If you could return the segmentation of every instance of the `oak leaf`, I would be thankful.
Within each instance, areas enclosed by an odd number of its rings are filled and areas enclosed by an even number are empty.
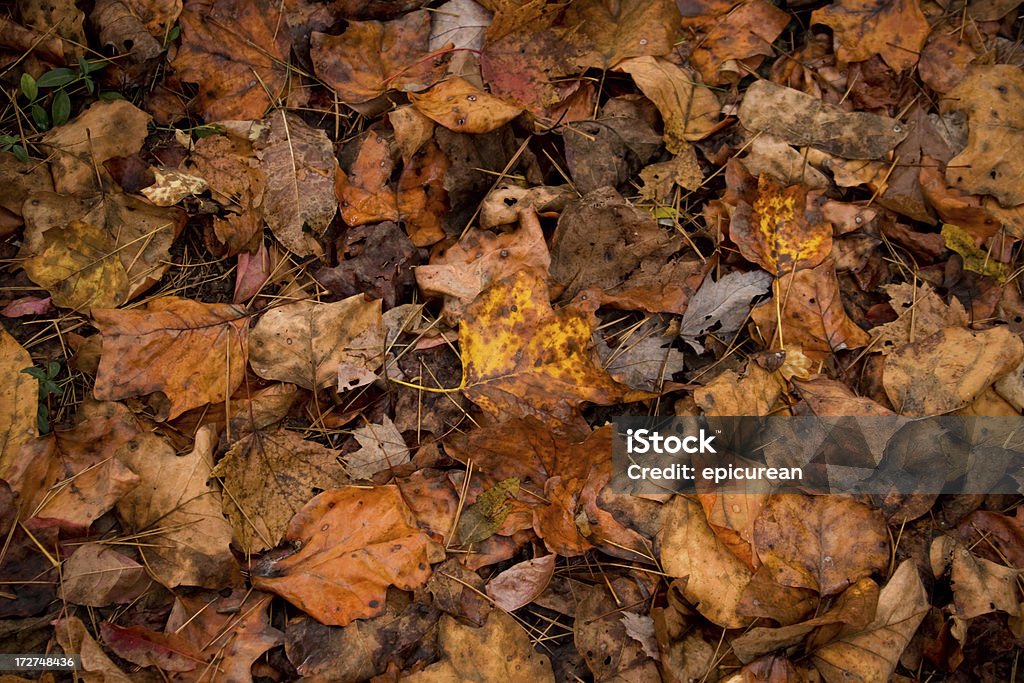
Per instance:
[[[177,297],[163,297],[149,302],[145,308],[133,310],[109,309],[93,309],[93,316],[102,336],[102,352],[93,395],[99,400],[115,400],[162,391],[170,401],[168,418],[173,418],[188,410],[205,404],[223,401],[239,386],[243,378],[247,356],[248,314],[238,306],[223,304],[206,304]]]
[[[341,301],[327,304],[308,300],[284,305],[270,310],[259,319],[249,338],[249,361],[255,373],[264,378],[289,382],[311,390],[339,384],[339,371],[357,369],[374,372],[384,360],[384,328],[380,300],[370,300],[359,294]],[[345,385],[337,388],[347,389],[352,387]]]
[[[261,119],[283,94],[287,83],[291,40],[281,12],[283,5],[266,0],[251,2],[235,0],[188,0],[180,17],[182,43],[172,64],[181,80],[199,84],[199,92],[194,105],[207,121]]]
[[[344,487],[319,494],[297,513],[289,525],[283,540],[296,544],[297,549],[285,555],[268,555],[255,565],[252,572],[253,587],[276,593],[324,624],[343,626],[356,619],[374,616],[383,612],[387,586],[393,585],[403,590],[412,590],[423,585],[431,575],[432,540],[418,526],[395,485],[368,488]]]
[[[520,272],[493,285],[479,296],[467,310],[467,316],[459,324],[463,367],[462,389],[467,397],[489,413],[523,417],[531,415],[556,423],[567,421],[582,401],[610,405],[626,397],[627,392],[602,369],[592,342],[594,315],[579,304],[572,304],[555,312],[548,301],[548,288],[536,275]]]
[[[897,74],[915,66],[931,29],[918,0],[901,0],[880,2],[876,0],[838,0],[828,6],[814,11],[811,17],[812,23],[826,25],[832,28],[837,45],[836,52],[837,58],[843,63],[867,61],[877,53]]]

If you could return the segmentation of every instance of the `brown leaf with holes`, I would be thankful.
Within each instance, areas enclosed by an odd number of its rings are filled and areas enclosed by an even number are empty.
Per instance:
[[[889,67],[898,73],[905,71],[916,64],[925,41],[930,31],[929,23],[922,11],[919,0],[898,0],[894,2],[874,0],[839,0],[832,4],[814,11],[811,18],[812,23],[824,24],[833,29],[836,42],[838,59],[845,63],[866,61],[879,54]]]
[[[399,217],[396,192],[388,185],[394,168],[390,143],[375,131],[370,131],[360,144],[354,164],[349,171],[339,170],[336,175],[335,190],[342,218],[347,225],[355,226],[384,221],[397,221]]]
[[[251,576],[254,587],[276,593],[324,624],[343,626],[355,620],[383,613],[386,588],[392,584],[403,590],[413,590],[423,585],[431,575],[430,563],[435,552],[428,536],[417,528],[415,520],[394,485],[364,488],[348,487],[330,490],[315,497],[291,519],[284,540],[298,548],[283,554],[270,554],[255,564]]]
[[[522,108],[510,104],[480,89],[464,79],[455,77],[441,82],[425,92],[410,94],[410,101],[417,110],[429,118],[451,130],[463,133],[486,133],[503,126],[521,113]]]
[[[286,94],[291,39],[281,14],[282,4],[264,0],[243,3],[237,0],[188,0],[180,17],[182,44],[172,64],[179,78],[199,85],[199,93],[193,105],[206,121],[259,119]]]

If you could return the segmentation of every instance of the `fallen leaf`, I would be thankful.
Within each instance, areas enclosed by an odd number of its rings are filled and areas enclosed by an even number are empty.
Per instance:
[[[449,0],[438,7],[432,18],[429,46],[430,51],[439,50],[450,44],[454,49],[479,51],[483,45],[485,33],[491,23],[494,14],[472,0]]]
[[[87,543],[80,546],[62,567],[63,595],[68,602],[80,605],[103,607],[114,604],[130,603],[140,597],[151,586],[151,581],[141,565],[107,545],[96,543]]]
[[[94,309],[92,313],[103,339],[103,348],[93,394],[99,400],[115,400],[162,391],[170,401],[168,418],[172,419],[185,411],[205,404],[224,401],[242,382],[247,357],[248,315],[238,306],[223,304],[205,304],[177,297],[163,297],[149,302],[145,308],[133,310]]]
[[[669,200],[673,189],[677,186],[694,191],[700,188],[704,180],[702,171],[692,145],[687,151],[669,161],[655,163],[648,166],[641,171],[640,175],[644,185],[641,189],[641,196],[647,200],[663,203]]]
[[[840,294],[839,283],[831,260],[827,260],[815,268],[792,272],[779,279],[776,286],[775,299],[754,309],[751,316],[765,339],[775,339],[776,346],[796,344],[801,346],[804,354],[813,360],[820,360],[839,350],[861,348],[870,343],[870,337],[847,316]],[[781,309],[781,340],[776,338],[778,322],[777,307]]]
[[[50,166],[56,192],[66,194],[90,194],[106,190],[105,184],[112,181],[103,164],[111,158],[130,156],[139,152],[148,134],[149,115],[123,99],[110,102],[98,101],[89,106],[85,111],[64,125],[54,128],[44,135],[43,142],[51,152]]]
[[[1005,150],[1018,148],[1024,140],[1024,116],[1021,112],[1021,103],[1024,99],[1024,77],[1019,68],[1006,64],[973,67],[961,83],[941,100],[942,112],[959,111],[968,115],[969,133],[967,145],[960,154],[950,160],[946,168],[946,178],[951,185],[971,194],[991,194],[1006,208],[1024,203],[1024,191],[1019,182],[1024,172],[1020,159],[1014,155],[1006,155]]]
[[[479,296],[467,310],[467,316],[460,321],[459,334],[463,365],[463,393],[488,413],[522,417],[532,415],[544,420],[559,422],[568,420],[582,401],[608,405],[621,400],[626,393],[601,367],[592,343],[593,315],[580,306],[571,305],[556,311],[549,306],[547,286],[534,275],[520,272],[493,285]]]
[[[0,329],[0,393],[0,478],[8,478],[23,445],[32,441],[37,435],[38,380],[21,370],[35,366],[29,354],[5,329]]]
[[[255,373],[263,378],[289,382],[311,390],[339,384],[339,370],[355,367],[370,372],[377,370],[383,361],[384,347],[384,328],[380,300],[369,300],[361,294],[340,301],[327,304],[308,300],[283,305],[268,311],[259,319],[249,338],[249,362]],[[338,390],[350,388],[339,385]]]
[[[286,92],[291,45],[290,34],[283,27],[282,5],[263,0],[254,3],[216,0],[187,0],[180,17],[182,43],[172,64],[179,78],[199,85],[199,92],[194,105],[206,121],[260,119]]]
[[[395,223],[389,221],[375,225],[361,226],[349,229],[344,239],[339,245],[339,252],[344,249],[345,257],[337,266],[316,271],[315,277],[336,296],[346,298],[361,293],[380,300],[385,311],[392,309],[415,287],[415,268],[424,257],[424,252],[414,246],[401,228]]]
[[[1009,274],[1009,267],[1004,263],[995,259],[992,254],[978,247],[973,236],[964,229],[949,223],[945,223],[942,229],[942,235],[948,248],[960,255],[964,269],[979,273],[984,276],[993,278],[1000,282],[1004,282]]]
[[[404,162],[408,163],[412,156],[424,146],[433,136],[435,125],[433,121],[421,113],[410,104],[392,109],[387,115],[394,132],[395,141]],[[468,2],[472,4],[472,0],[450,0],[454,2]]]
[[[959,301],[954,297],[948,305],[926,284],[917,285],[906,283],[884,285],[884,289],[890,297],[890,304],[898,315],[897,319],[871,329],[877,349],[884,355],[905,344],[920,340],[932,335],[947,327],[967,327],[969,323],[968,315]]]
[[[512,510],[510,502],[519,494],[520,484],[518,478],[508,478],[483,491],[472,504],[463,509],[459,519],[457,530],[460,545],[469,545],[483,541],[496,533],[503,525]]]
[[[665,506],[663,529],[660,535],[661,549],[661,565],[669,576],[687,579],[681,591],[701,614],[714,623],[725,628],[743,628],[751,620],[739,614],[738,609],[744,588],[754,573],[719,540],[710,527],[699,503],[682,496],[675,498]]]
[[[753,306],[770,293],[772,276],[762,271],[753,271],[746,273],[735,272],[724,275],[717,282],[707,278],[690,301],[680,325],[679,334],[697,353],[704,353],[704,348],[697,339],[712,334],[724,341],[728,341],[745,323]]]
[[[158,56],[162,50],[160,43],[151,35],[141,21],[132,13],[127,4],[118,0],[102,0],[97,2],[90,14],[90,22],[97,31],[100,42],[104,47],[113,48],[115,52],[127,56],[134,62],[143,62]]]
[[[141,667],[155,667],[162,671],[179,672],[191,672],[203,663],[198,651],[185,638],[173,633],[160,633],[142,626],[123,627],[106,621],[100,624],[100,633],[107,648],[119,657]]]
[[[383,613],[386,587],[392,584],[403,590],[412,590],[423,585],[430,576],[431,542],[428,536],[417,528],[415,520],[395,486],[368,487],[346,487],[325,492],[313,498],[290,522],[283,539],[297,548],[284,555],[268,555],[253,567],[251,578],[254,587],[276,593],[324,624],[343,626],[355,620]]]
[[[316,76],[334,90],[343,102],[357,104],[371,100],[391,89],[406,91],[423,90],[441,79],[446,66],[439,51],[433,54],[429,50],[431,12],[415,11],[388,22],[366,21],[351,21],[339,37],[316,32],[311,35],[311,56]]]
[[[769,372],[757,364],[748,362],[745,374],[741,376],[736,371],[726,370],[709,382],[694,391],[694,399],[697,404],[707,415],[722,416],[764,416],[772,413],[784,390],[784,382],[778,373]]]
[[[397,210],[412,244],[418,247],[426,247],[445,239],[445,217],[450,209],[448,193],[445,189],[445,177],[450,165],[448,158],[435,143],[429,142],[404,165],[399,178],[397,193]]]
[[[791,16],[766,0],[746,0],[723,16],[708,17],[707,26],[708,30],[690,55],[690,60],[708,84],[737,83],[760,65],[764,58],[773,56],[772,45],[789,23]]]
[[[322,249],[316,239],[326,230],[338,209],[334,193],[335,175],[340,172],[331,141],[321,129],[311,127],[296,116],[280,112],[269,119],[269,133],[265,144],[256,145],[261,167],[267,179],[266,191],[263,201],[264,216],[268,226],[278,239],[293,253],[302,256],[322,254]]]
[[[102,228],[75,220],[62,230],[51,229],[43,234],[43,245],[40,252],[22,263],[29,278],[49,291],[56,305],[78,311],[87,311],[92,308],[114,308],[124,303],[128,293],[128,277],[118,256],[115,244]]]
[[[353,431],[352,435],[360,445],[360,449],[345,456],[345,471],[353,479],[369,480],[377,473],[409,462],[410,457],[409,450],[401,434],[390,419],[385,416],[382,424],[369,424]]]
[[[632,326],[607,342],[601,341],[597,348],[606,369],[615,380],[635,390],[659,392],[667,381],[671,381],[674,374],[684,369],[684,354],[672,346],[674,335],[668,333],[665,324],[655,316],[637,325]]]
[[[843,63],[866,61],[877,54],[897,73],[903,72],[916,64],[930,30],[929,23],[922,11],[918,0],[899,0],[880,5],[872,0],[838,0],[834,3],[814,11],[811,17],[812,24],[824,24],[833,29],[836,46],[836,57]]]
[[[81,670],[93,680],[105,683],[130,683],[131,677],[123,673],[106,654],[101,647],[89,633],[82,621],[78,617],[70,616],[58,620],[53,624],[57,642],[66,653],[77,653],[81,658]]]
[[[847,159],[881,159],[908,135],[909,126],[894,119],[864,112],[847,112],[810,95],[760,79],[749,87],[739,107],[738,116],[744,127],[751,131],[768,133],[788,143],[800,146],[810,146]]]
[[[529,680],[541,683],[555,680],[548,657],[535,651],[529,635],[512,617],[499,610],[491,611],[486,624],[481,628],[466,626],[447,616],[440,619],[438,639],[442,652],[440,661],[418,672],[403,678],[411,683],[439,683],[458,680],[468,683],[500,683],[510,680]]]
[[[888,680],[895,669],[902,654],[928,610],[928,600],[915,563],[909,560],[902,562],[880,592],[874,620],[862,630],[842,636],[837,640],[818,649],[811,655],[814,665],[828,683],[851,680],[872,681]]]
[[[302,438],[298,433],[279,428],[272,432],[255,431],[236,442],[211,472],[211,476],[220,478],[225,493],[222,497],[224,513],[234,529],[234,537],[244,553],[256,553],[276,546],[284,534],[291,519],[313,496],[316,491],[332,489],[348,482],[336,452]]]
[[[619,97],[608,100],[595,121],[582,120],[567,128],[563,136],[567,166],[577,192],[588,194],[605,187],[619,187],[652,159],[661,147],[662,138],[655,130],[655,123],[646,114],[656,114],[654,107],[635,98]]]
[[[361,140],[356,158],[349,172],[340,169],[336,174],[335,189],[342,218],[349,227],[384,221],[397,221],[399,217],[396,192],[390,188],[389,183],[394,167],[389,143],[384,137],[372,131]]]
[[[492,131],[504,125],[522,113],[522,108],[508,103],[480,89],[462,78],[454,77],[441,82],[423,93],[411,93],[409,97],[413,106],[424,115],[441,125],[456,132],[480,134]]]
[[[793,494],[780,494],[770,498],[755,523],[754,536],[756,551],[762,563],[773,572],[773,578],[784,585],[813,589],[826,596],[835,594],[874,572],[883,570],[889,561],[889,538],[883,517],[875,510],[855,501],[831,496],[808,496]]]
[[[566,40],[578,46],[580,54],[576,59],[578,65],[606,70],[613,68],[628,59],[649,56],[658,57],[670,54],[675,40],[679,16],[675,3],[670,0],[627,0],[611,3],[601,0],[582,0],[568,5],[563,19],[564,25],[576,28],[566,36]]]
[[[467,306],[492,284],[521,271],[544,273],[548,270],[551,260],[539,220],[534,212],[527,210],[519,214],[519,229],[513,232],[495,233],[473,229],[467,232],[459,242],[432,258],[430,264],[415,268],[416,282],[426,295],[444,295],[444,314],[447,320],[454,322],[463,318]]]
[[[898,413],[911,416],[940,415],[964,407],[995,381],[1012,371],[1024,358],[1024,341],[1004,327],[976,331],[958,327],[947,327],[926,338],[904,345],[886,356],[883,374],[883,385],[890,400]]]
[[[829,179],[809,162],[810,154],[806,156],[785,142],[767,134],[761,133],[752,139],[747,150],[747,154],[742,160],[743,165],[752,176],[769,175],[785,185],[804,185],[810,190],[824,189],[830,185]],[[835,183],[841,187],[844,179],[840,168],[833,169]],[[854,184],[860,184],[859,180]]]
[[[166,207],[175,205],[192,196],[197,196],[208,189],[208,185],[205,179],[173,169],[153,168],[152,172],[154,179],[153,183],[142,188],[139,192],[157,206]]]
[[[1021,571],[977,556],[965,546],[957,542],[949,549],[952,555],[952,588],[956,615],[963,619],[969,619],[998,610],[1006,613],[1013,617],[1019,617],[1021,613],[1017,584]]]
[[[519,563],[498,574],[487,583],[486,592],[500,608],[508,612],[512,612],[534,601],[548,586],[554,571],[557,555],[551,554]]]
[[[239,565],[229,549],[233,528],[223,516],[220,488],[207,482],[211,479],[216,435],[211,427],[202,427],[197,433],[192,452],[178,457],[168,443],[153,433],[142,432],[118,450],[118,454],[139,477],[139,485],[117,503],[117,513],[131,533],[144,533],[150,542],[139,549],[145,565],[155,580],[169,588],[185,585],[219,588],[241,584]]]
[[[538,214],[560,213],[570,201],[576,198],[576,194],[567,185],[555,186],[540,186],[528,188],[510,184],[500,184],[487,194],[480,206],[480,227],[487,230],[500,226],[512,224],[520,221],[520,213],[532,211]]]
[[[575,598],[577,602],[573,630],[573,643],[585,662],[594,680],[645,681],[660,679],[656,662],[645,652],[644,645],[629,636],[623,607],[645,603],[643,594],[634,581],[627,578],[609,581],[609,586],[600,585],[587,587],[581,596]]]
[[[729,227],[730,238],[735,242],[743,256],[777,278],[797,270],[816,267],[832,253],[832,225],[825,221],[813,195],[809,196],[804,186],[796,185],[784,188],[769,176],[761,176],[758,180],[756,194],[745,192],[738,204]]]
[[[653,57],[636,57],[620,62],[617,68],[630,74],[639,88],[658,108],[665,122],[664,139],[668,151],[673,154],[684,154],[688,146],[688,142],[705,138],[715,130],[718,124],[720,104],[712,91],[697,82],[682,69],[671,62]]]

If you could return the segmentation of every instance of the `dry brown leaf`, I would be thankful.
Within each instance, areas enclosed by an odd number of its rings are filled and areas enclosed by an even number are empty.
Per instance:
[[[632,579],[623,577],[610,580],[606,585],[589,586],[573,596],[576,605],[573,629],[573,645],[582,657],[595,681],[651,681],[660,679],[656,663],[646,651],[644,645],[630,636],[627,625],[626,607],[643,605],[646,596]]]
[[[883,570],[889,561],[889,538],[883,517],[876,510],[852,500],[833,496],[807,496],[795,494],[780,494],[772,497],[762,510],[755,524],[754,536],[757,554],[765,566],[773,572],[772,577],[783,585],[813,589],[824,595],[834,595],[874,572]]]
[[[969,135],[966,148],[949,162],[946,168],[946,178],[950,184],[972,194],[992,194],[1005,208],[1024,204],[1024,185],[1020,182],[1024,174],[1024,159],[1019,155],[1007,154],[1007,150],[1020,148],[1024,141],[1024,75],[1020,68],[1006,64],[973,67],[961,83],[947,94],[941,103],[943,111],[963,111],[969,118]]]
[[[435,124],[431,119],[425,116],[415,107],[410,104],[392,109],[387,115],[390,123],[394,131],[395,141],[404,162],[408,163],[414,154],[433,137]]]
[[[413,245],[417,247],[430,246],[444,239],[446,218],[450,208],[449,196],[445,188],[445,179],[450,166],[448,158],[435,142],[430,142],[405,163],[399,178],[396,198],[398,213]]]
[[[388,185],[394,167],[390,144],[385,138],[371,130],[361,142],[355,162],[347,174],[343,169],[336,172],[335,193],[339,202],[339,209],[343,220],[350,227],[385,221],[397,221],[399,217],[396,192]]]
[[[381,301],[369,299],[359,294],[340,301],[326,304],[313,301],[302,301],[273,308],[260,317],[249,338],[249,362],[255,373],[264,378],[288,382],[313,390],[337,385],[340,391],[351,386],[339,386],[339,372],[357,369],[372,373],[380,367],[384,354],[384,324],[381,312]]]
[[[278,429],[271,432],[256,431],[237,442],[210,474],[221,479],[224,491],[223,500],[224,511],[234,530],[234,536],[244,553],[254,553],[274,547],[279,543],[291,519],[312,497],[315,491],[335,488],[348,482],[336,453],[314,442],[305,440],[296,432]]]
[[[74,604],[101,607],[132,602],[149,588],[151,581],[141,565],[108,545],[97,543],[85,543],[78,548],[62,567],[63,595],[67,601]]]
[[[696,156],[694,148],[690,146],[686,151],[670,160],[649,165],[641,171],[640,176],[644,184],[641,190],[641,197],[650,201],[663,203],[668,201],[675,186],[690,190],[697,190],[703,183],[703,174]]]
[[[177,297],[163,297],[149,302],[145,308],[133,310],[93,309],[94,322],[102,334],[103,346],[93,395],[99,400],[115,400],[162,391],[170,401],[168,418],[173,418],[188,410],[205,404],[223,401],[239,386],[243,378],[248,351],[247,343],[249,316],[241,307],[224,304],[205,304]]]
[[[0,329],[0,478],[10,478],[11,470],[22,446],[36,438],[37,431],[38,380],[21,371],[26,368],[33,367],[33,362],[28,352],[4,329]]]
[[[56,621],[54,625],[56,639],[65,653],[76,653],[80,655],[82,676],[84,680],[106,683],[131,683],[132,678],[121,671],[107,655],[96,641],[89,633],[82,621],[78,617],[70,616]]]
[[[602,69],[611,69],[627,59],[648,56],[664,56],[670,53],[676,38],[679,15],[676,3],[671,0],[623,0],[617,3],[604,0],[580,0],[569,4],[562,20],[565,26],[574,28],[566,36],[567,41],[577,46],[580,53],[576,60],[580,66]]]
[[[291,39],[281,14],[282,5],[268,0],[249,2],[234,0],[188,0],[180,17],[182,43],[172,64],[181,80],[199,84],[199,93],[194,105],[206,121],[261,119],[284,93],[287,84]]]
[[[413,590],[423,585],[431,575],[432,541],[418,526],[395,486],[347,487],[328,491],[313,498],[290,522],[284,540],[294,544],[295,550],[266,556],[253,567],[251,578],[254,587],[276,593],[324,624],[343,626],[354,620],[383,613],[387,586],[393,584],[403,590]]]
[[[551,554],[516,564],[497,575],[487,583],[486,592],[500,608],[508,612],[512,612],[534,601],[547,587],[553,575],[557,555]]]
[[[353,431],[352,435],[360,445],[360,449],[345,456],[345,471],[353,479],[369,480],[377,473],[409,462],[410,455],[404,439],[389,417],[384,416],[382,424],[369,424]]]
[[[838,59],[845,63],[866,61],[878,54],[897,73],[903,72],[916,64],[925,41],[930,32],[930,26],[921,9],[919,0],[899,0],[881,3],[871,0],[836,0],[838,1],[814,12],[811,18],[812,23],[824,24],[832,28],[837,45],[836,52]]]
[[[770,135],[762,133],[753,138],[742,161],[743,166],[754,176],[769,175],[786,185],[804,185],[810,190],[826,189],[830,184],[829,179],[809,162],[811,154],[805,155],[790,145]],[[837,185],[842,186],[843,178],[838,170],[835,179]]]
[[[900,564],[886,585],[881,589],[874,620],[862,630],[842,636],[837,640],[818,649],[812,655],[813,663],[827,683],[847,682],[851,680],[868,681],[887,681],[928,609],[928,599],[913,560],[907,560]]]
[[[939,415],[963,408],[997,380],[1012,371],[1024,358],[1024,341],[1004,327],[975,331],[960,327],[949,327],[921,340],[906,344],[886,356],[882,379],[886,394],[898,413],[911,416]]]
[[[91,194],[107,189],[97,184],[101,178],[104,184],[112,182],[103,166],[104,162],[114,157],[125,157],[139,152],[146,138],[151,117],[125,100],[117,100],[110,102],[98,101],[65,125],[54,128],[44,136],[43,141],[51,153],[50,164],[56,192],[67,194]]]
[[[684,70],[669,61],[653,57],[636,57],[621,62],[617,68],[630,74],[641,91],[657,106],[665,122],[664,141],[669,152],[676,155],[684,154],[689,147],[689,142],[702,139],[712,133],[718,126],[720,105],[714,93],[698,82]]]
[[[196,434],[192,452],[179,457],[168,443],[153,433],[143,432],[118,449],[118,454],[140,478],[139,485],[117,503],[118,514],[131,533],[144,533],[149,542],[139,548],[145,565],[155,580],[171,589],[180,585],[201,586],[215,589],[242,584],[239,566],[229,548],[233,530],[223,515],[220,488],[210,484],[216,435],[212,427],[203,427]]]
[[[444,308],[445,317],[452,322],[463,319],[466,307],[483,291],[493,283],[522,271],[547,272],[551,260],[539,221],[534,211],[526,210],[519,215],[520,227],[515,232],[497,233],[472,229],[459,242],[433,257],[430,264],[415,268],[416,283],[427,295],[443,295],[445,299]]]
[[[507,184],[500,184],[490,192],[481,203],[479,220],[481,229],[489,229],[518,222],[521,211],[531,210],[539,214],[561,213],[565,206],[577,196],[568,185],[554,186],[538,186],[530,188]]]
[[[726,370],[705,385],[694,391],[694,398],[698,406],[708,415],[721,416],[764,416],[772,413],[785,387],[785,383],[778,373],[768,371],[755,363],[748,363],[746,371],[742,376],[734,370]]]
[[[454,77],[441,82],[425,92],[410,94],[410,101],[417,110],[439,124],[455,132],[480,134],[490,132],[504,125],[522,113],[522,108],[508,103],[484,91],[462,78]]]
[[[952,587],[956,616],[963,619],[969,619],[998,610],[1006,613],[1013,617],[1021,617],[1021,604],[1018,598],[1018,581],[1021,571],[977,556],[955,539],[952,547],[947,549],[952,554]],[[933,542],[933,556],[935,547]]]
[[[739,109],[738,116],[744,127],[751,131],[768,133],[790,144],[813,147],[847,159],[881,159],[907,136],[909,127],[897,120],[864,112],[848,112],[805,93],[764,80],[754,82],[747,90]]]
[[[661,534],[661,565],[670,576],[686,579],[683,593],[687,600],[694,604],[699,612],[714,623],[725,628],[742,628],[751,621],[738,612],[743,589],[754,574],[745,563],[733,554],[711,529],[700,505],[696,502],[684,497],[676,497],[665,509],[663,530]]]
[[[269,132],[266,141],[256,145],[261,167],[267,179],[266,191],[263,201],[264,218],[272,232],[289,250],[300,256],[321,255],[323,251],[316,239],[324,232],[338,211],[334,191],[336,176],[340,171],[331,142],[323,130],[311,127],[296,116],[279,112],[269,119]]]
[[[548,300],[548,288],[536,275],[520,272],[491,286],[475,300],[460,323],[459,332],[463,366],[462,388],[466,396],[493,415],[532,416],[557,423],[568,421],[582,401],[608,405],[622,400],[627,392],[602,369],[592,342],[594,314],[575,304],[554,312]]]
[[[716,16],[707,18],[707,32],[689,57],[707,84],[736,83],[757,69],[764,58],[773,56],[772,45],[790,21],[790,15],[774,5],[764,0],[747,0],[728,12],[724,17]]]
[[[402,678],[410,683],[446,683],[452,681],[461,681],[467,683],[503,683],[510,680],[527,680],[542,683],[554,683],[555,678],[548,657],[535,651],[529,635],[512,617],[499,610],[495,610],[490,613],[486,624],[481,628],[465,626],[448,616],[441,617],[438,639],[442,652],[440,661],[418,672]]]
[[[790,345],[800,345],[805,355],[814,360],[822,360],[838,350],[862,348],[870,342],[870,336],[854,323],[846,314],[841,297],[839,285],[832,260],[827,260],[816,268],[789,273],[778,280],[774,299],[753,310],[752,317],[765,341],[773,338],[776,346],[784,348]],[[781,340],[777,338],[777,307],[781,309]]]
[[[406,91],[422,90],[436,83],[443,75],[446,65],[441,55],[431,55],[428,46],[432,13],[425,11],[415,11],[388,22],[366,21],[350,21],[342,34],[338,36],[316,33],[311,34],[311,57],[316,75],[336,92],[341,101],[348,103],[362,103],[373,99],[391,89]]]
[[[958,299],[953,298],[948,306],[927,283],[916,286],[909,283],[888,284],[883,287],[890,296],[890,304],[898,315],[897,319],[874,328],[870,331],[875,338],[875,348],[886,355],[905,344],[921,340],[947,327],[967,327],[969,322],[967,313]]]

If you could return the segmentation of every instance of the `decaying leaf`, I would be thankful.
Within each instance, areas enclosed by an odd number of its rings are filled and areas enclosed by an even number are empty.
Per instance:
[[[903,72],[916,64],[930,29],[929,23],[922,11],[918,0],[898,0],[894,2],[879,3],[872,0],[839,0],[832,4],[817,10],[812,15],[812,22],[827,25],[833,29],[837,48],[837,57],[844,63],[865,61],[879,54],[894,71]]]
[[[770,292],[772,276],[762,271],[754,271],[747,273],[729,273],[717,281],[706,279],[689,304],[681,322],[679,335],[699,353],[704,353],[704,348],[698,340],[709,334],[726,341],[737,332],[746,320],[753,306]]]
[[[28,374],[21,372],[26,368],[33,367],[33,362],[28,352],[4,329],[0,329],[0,478],[10,478],[10,471],[15,462],[22,445],[34,439],[37,433],[37,420],[38,380]]]
[[[738,115],[743,126],[749,130],[768,133],[790,144],[813,147],[847,159],[881,159],[907,136],[909,126],[897,120],[863,112],[847,112],[810,95],[760,79],[749,87],[740,106]]]
[[[886,285],[885,289],[890,297],[890,304],[898,315],[898,319],[873,328],[871,333],[876,340],[876,348],[886,355],[903,344],[920,340],[937,332],[946,327],[968,327],[969,317],[958,299],[953,298],[947,306],[942,299],[932,288],[924,284],[916,286],[908,283]]]
[[[772,44],[790,21],[790,16],[774,5],[764,0],[748,0],[741,3],[723,16],[708,17],[705,25],[708,29],[691,54],[690,59],[700,72],[705,82],[710,84],[735,83],[748,75],[758,67],[765,57],[772,57]]]
[[[553,574],[557,555],[551,554],[528,560],[515,565],[494,577],[487,585],[486,592],[501,609],[511,612],[532,602],[545,590]]]
[[[384,137],[371,131],[361,142],[355,162],[348,173],[340,169],[336,174],[335,189],[342,218],[350,227],[384,221],[397,221],[399,217],[396,192],[388,186],[394,166],[390,145]]]
[[[743,376],[732,370],[727,370],[694,392],[694,400],[708,415],[731,416],[762,416],[771,414],[782,394],[785,382],[777,372],[770,372],[755,363],[748,363]]]
[[[324,624],[343,626],[355,620],[383,613],[386,587],[393,584],[403,590],[412,590],[423,585],[431,574],[432,541],[418,526],[395,485],[365,488],[344,487],[319,494],[297,513],[288,526],[284,539],[298,548],[286,554],[269,554],[252,569],[253,587],[276,593]]]
[[[372,373],[382,364],[384,351],[384,328],[380,300],[370,300],[359,294],[337,302],[325,304],[313,301],[302,301],[281,306],[268,311],[260,318],[249,339],[249,360],[254,371],[263,378],[289,382],[311,390],[337,385],[340,391],[352,387],[339,385],[339,372],[358,369]]]
[[[162,391],[170,401],[168,417],[173,418],[185,411],[205,404],[224,401],[242,382],[247,357],[248,315],[241,307],[225,304],[205,304],[177,297],[163,297],[152,301],[145,308],[133,310],[95,309],[93,315],[103,337],[103,346],[94,392],[97,400],[115,400]]]
[[[224,511],[234,530],[234,537],[244,552],[255,553],[277,546],[293,516],[311,499],[316,491],[332,489],[347,483],[347,478],[335,452],[290,431],[279,429],[271,432],[256,431],[236,442],[210,474],[222,480]]]
[[[467,310],[467,318],[460,321],[459,335],[463,365],[463,392],[488,413],[524,416],[530,415],[558,422],[567,420],[580,402],[611,403],[622,399],[627,392],[602,369],[592,344],[593,315],[582,306],[572,305],[556,311],[551,308],[546,285],[534,275],[520,272],[493,285],[482,293]]]
[[[369,424],[353,431],[353,435],[362,448],[345,456],[345,471],[352,479],[371,479],[377,472],[399,466],[409,461],[409,451],[401,434],[390,419],[385,417],[382,424]]]
[[[96,543],[87,543],[78,548],[62,569],[64,597],[71,603],[99,607],[130,602],[136,599],[150,587],[151,582],[142,565],[107,545]]]
[[[599,0],[581,0],[571,4],[567,9],[564,21],[566,25],[578,28],[567,35],[567,40],[579,46],[578,64],[601,69],[610,69],[630,58],[667,55],[672,49],[679,14],[674,2],[670,0],[625,0],[621,2],[609,3]]]
[[[1003,282],[1010,273],[1007,264],[997,260],[989,253],[977,246],[972,235],[964,229],[950,223],[945,223],[942,229],[942,235],[948,248],[960,255],[965,270],[976,272]]]
[[[429,118],[451,130],[464,133],[488,133],[506,124],[521,113],[522,108],[510,104],[478,88],[464,79],[456,77],[445,80],[424,93],[410,94],[410,101],[415,108]]]
[[[467,545],[480,542],[492,536],[503,525],[511,510],[508,502],[519,494],[520,484],[518,478],[509,478],[501,481],[481,493],[473,504],[466,507],[459,518],[458,535],[460,544]]]

